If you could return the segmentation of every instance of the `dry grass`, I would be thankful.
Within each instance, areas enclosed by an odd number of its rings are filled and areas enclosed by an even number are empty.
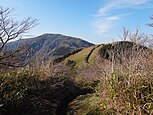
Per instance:
[[[102,81],[101,90],[101,97],[106,104],[107,104],[107,109],[105,110],[109,110],[114,109],[116,114],[137,114],[142,115],[149,114],[153,114],[153,85],[152,62],[150,58],[152,57],[152,51],[144,47],[134,44],[130,47],[132,48],[127,47],[126,49],[120,49],[120,45],[124,45],[122,44],[116,44],[114,45],[112,44],[107,51],[108,53],[107,58],[110,62],[104,67],[109,68],[109,72],[103,68],[106,73],[107,78],[106,76]],[[150,60],[148,63],[149,58]]]

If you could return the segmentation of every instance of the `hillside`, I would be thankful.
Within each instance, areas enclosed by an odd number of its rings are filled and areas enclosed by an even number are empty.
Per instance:
[[[152,66],[153,62],[152,60],[153,52],[152,50],[140,45],[130,42],[124,42],[116,42],[109,44],[104,44],[90,47],[83,50],[75,54],[70,56],[64,60],[66,64],[68,62],[70,66],[73,61],[73,69],[77,68],[78,73],[76,77],[76,81],[84,83],[88,83],[94,88],[96,93],[85,95],[79,96],[69,104],[69,110],[70,110],[67,114],[73,113],[74,115],[91,114],[97,115],[112,114],[134,113],[139,114],[138,108],[144,106],[140,111],[144,114],[148,114],[153,112],[153,99],[152,101],[153,95],[153,78],[151,77],[153,68]],[[141,99],[145,97],[145,100]],[[146,106],[146,102],[148,105]],[[146,92],[143,91],[146,90]],[[132,109],[135,108],[135,110]]]
[[[134,43],[125,41],[126,42],[115,42],[110,44],[106,44],[96,45],[86,48],[85,48],[82,50],[64,59],[65,63],[66,62],[69,60],[75,61],[78,66],[80,65],[81,66],[80,64],[88,64],[88,65],[92,64],[92,65],[96,63],[97,59],[104,60],[104,59],[111,60],[112,57],[110,56],[114,55],[114,58],[117,60],[122,60],[120,59],[123,53],[126,54],[127,57],[131,55],[133,49],[134,51],[143,49],[141,50],[146,51],[147,51],[146,54],[147,56],[147,52],[152,52],[152,50],[140,45],[138,45]]]
[[[45,60],[50,58],[54,59],[65,55],[77,49],[82,48],[88,47],[93,45],[93,44],[81,39],[68,36],[66,36],[59,34],[45,34],[34,38],[24,39],[23,39],[16,41],[8,43],[6,47],[7,50],[12,50],[17,48],[18,47],[23,47],[25,49],[29,49],[30,51],[30,55],[29,53],[27,57],[24,57],[26,61],[31,61],[37,58],[37,59],[41,60]]]
[[[145,115],[152,114],[153,108],[153,76],[153,59],[152,61],[153,52],[152,50],[140,45],[130,42],[125,41],[121,42],[116,42],[108,44],[94,45],[90,47],[79,50],[69,54],[69,55],[63,57],[61,61],[53,65],[45,65],[41,64],[40,67],[29,69],[25,68],[17,71],[11,71],[7,73],[0,73],[0,80],[3,85],[0,91],[0,98],[2,101],[1,110],[0,112],[6,114],[14,114],[12,113],[27,115],[25,114],[36,115],[47,114],[60,115],[102,115],[125,114],[123,113],[132,114],[137,114],[141,113]],[[13,87],[9,90],[5,91],[10,84]]]

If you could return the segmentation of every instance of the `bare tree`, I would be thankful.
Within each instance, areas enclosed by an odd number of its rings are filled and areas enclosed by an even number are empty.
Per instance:
[[[152,49],[153,49],[153,36],[152,33],[150,37],[152,38],[148,40],[148,47]],[[153,27],[153,23],[149,23],[151,24],[145,24],[148,26]],[[153,20],[153,15],[149,17],[151,18],[149,19]]]
[[[21,36],[25,35],[24,34],[29,32],[29,30],[35,26],[37,21],[36,19],[33,19],[29,17],[21,21],[16,20],[13,14],[13,9],[0,7],[0,64],[5,65],[12,65],[10,64],[6,64],[4,60],[10,59],[10,57],[16,57],[16,53],[19,52],[19,49],[15,50],[17,51],[10,52],[6,52],[5,53],[4,48],[9,41],[14,40],[20,37]]]
[[[151,24],[147,24],[148,26],[153,27],[153,23],[149,23]],[[149,19],[153,20],[153,15],[149,17],[151,18]]]
[[[137,29],[133,32],[132,32],[129,30],[125,28],[123,28],[121,35],[118,35],[121,40],[124,41],[130,41],[137,44],[151,48],[150,47],[152,46],[153,36],[149,35],[146,34],[140,31],[140,28],[135,28]]]
[[[129,30],[124,27],[121,33],[121,35],[118,35],[121,40],[126,41],[129,35]]]

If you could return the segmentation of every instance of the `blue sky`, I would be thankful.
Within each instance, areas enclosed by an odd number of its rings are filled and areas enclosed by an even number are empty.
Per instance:
[[[23,19],[30,16],[30,17],[35,18],[39,20],[39,24],[34,28],[33,28],[29,34],[32,36],[40,35],[46,33],[58,33],[62,34],[81,38],[94,43],[100,43],[111,42],[118,39],[118,34],[120,34],[123,27],[125,27],[130,30],[133,31],[139,26],[143,32],[148,33],[153,33],[153,28],[144,25],[153,22],[153,20],[149,20],[149,16],[153,15],[153,0],[0,0],[0,6],[14,8],[14,12],[18,19]]]

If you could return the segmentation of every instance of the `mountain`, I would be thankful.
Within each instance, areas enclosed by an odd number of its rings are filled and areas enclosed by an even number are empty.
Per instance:
[[[11,42],[7,44],[7,50],[13,50],[17,48],[19,45],[19,47],[23,47],[25,49],[30,49],[31,53],[27,55],[29,56],[27,57],[23,57],[27,60],[25,61],[31,61],[35,59],[36,58],[42,60],[48,59],[50,58],[54,59],[60,57],[61,57],[77,49],[89,47],[93,45],[95,45],[79,38],[72,37],[59,34],[44,34],[39,36],[38,37],[26,39],[19,39],[21,40]]]

